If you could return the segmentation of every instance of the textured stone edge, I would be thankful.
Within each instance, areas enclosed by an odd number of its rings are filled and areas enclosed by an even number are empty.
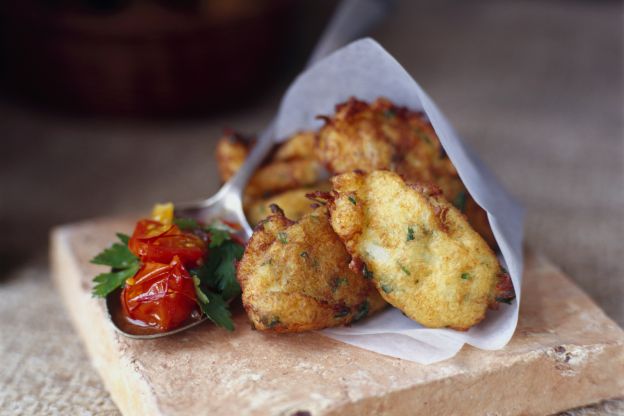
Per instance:
[[[157,415],[161,414],[148,382],[140,377],[131,359],[125,359],[120,357],[117,341],[119,335],[115,334],[111,325],[107,325],[107,318],[103,316],[102,308],[98,307],[97,302],[102,302],[87,296],[77,295],[85,292],[80,288],[81,272],[76,260],[72,255],[69,236],[72,231],[72,226],[64,226],[52,229],[50,243],[50,257],[52,276],[53,281],[60,294],[71,320],[88,352],[92,364],[102,379],[114,402],[124,416],[132,416]],[[109,334],[94,338],[94,333]]]
[[[433,415],[446,415],[457,414],[457,404],[462,403],[461,415],[546,415],[599,402],[608,398],[624,396],[624,343],[615,344],[578,347],[569,346],[571,351],[582,349],[587,355],[583,360],[573,364],[565,363],[565,354],[560,354],[551,349],[530,352],[510,366],[485,375],[462,374],[386,394],[382,397],[367,398],[333,409],[325,414],[333,416],[370,414],[397,415],[420,414]]]

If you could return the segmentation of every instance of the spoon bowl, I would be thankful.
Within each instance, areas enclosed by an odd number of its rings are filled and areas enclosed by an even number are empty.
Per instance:
[[[106,303],[108,315],[110,320],[113,324],[114,329],[119,333],[129,338],[136,339],[154,339],[175,334],[186,330],[196,326],[206,320],[207,318],[199,313],[194,314],[181,326],[169,331],[163,332],[151,327],[138,324],[129,319],[122,313],[121,298],[121,289],[117,289],[111,293],[106,298]]]

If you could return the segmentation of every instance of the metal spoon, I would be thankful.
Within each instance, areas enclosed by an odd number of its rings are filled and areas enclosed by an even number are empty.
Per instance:
[[[252,230],[244,214],[242,202],[243,191],[251,176],[275,144],[274,131],[275,120],[272,120],[259,136],[254,147],[242,166],[231,179],[220,188],[217,193],[208,199],[175,205],[176,216],[197,219],[207,223],[214,219],[219,219],[240,224],[242,236],[246,240],[251,237]],[[385,16],[393,1],[389,0],[343,0],[337,8],[308,60],[306,68],[336,49],[361,36]],[[138,327],[134,331],[134,326],[129,324],[119,312],[119,290],[107,295],[106,303],[109,316],[116,330],[125,336],[136,339],[152,339],[175,334],[190,328],[204,321],[206,317],[198,316],[187,324],[170,331],[158,332],[154,329]]]

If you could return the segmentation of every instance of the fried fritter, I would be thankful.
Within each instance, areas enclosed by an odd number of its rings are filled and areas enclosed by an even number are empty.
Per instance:
[[[279,194],[265,198],[259,199],[249,204],[245,211],[249,222],[253,226],[257,224],[271,213],[270,206],[274,204],[279,206],[284,212],[286,217],[295,221],[299,220],[302,216],[312,211],[313,202],[305,196],[316,191],[327,191],[331,189],[329,182],[322,182],[313,186],[304,188],[299,188],[283,192]]]
[[[317,159],[314,151],[315,141],[315,134],[311,132],[302,132],[296,134],[286,141],[278,145],[267,162],[257,170],[251,178],[245,192],[245,200],[248,207],[259,198],[264,198],[284,191],[312,185],[327,178],[327,172]],[[228,131],[218,142],[216,150],[216,155],[220,176],[223,182],[229,180],[241,166],[251,149],[252,140],[233,132]]]
[[[394,106],[388,99],[380,98],[371,104],[352,98],[348,101],[336,106],[336,113],[333,118],[325,118],[326,123],[319,133],[319,156],[333,174],[338,174],[358,170],[369,172],[376,170],[393,170],[410,181],[435,183],[443,190],[447,199],[452,201],[463,186],[452,163],[445,153],[431,125],[420,112],[413,112],[404,107]]]
[[[347,102],[337,105],[335,117],[323,117],[326,123],[319,133],[318,144],[319,148],[318,153],[321,160],[332,174],[339,174],[356,170],[371,172],[375,170],[390,170],[396,172],[410,182],[424,182],[436,184],[443,192],[446,199],[460,209],[466,206],[469,195],[431,125],[420,112],[411,111],[404,107],[396,106],[386,99],[380,98],[371,104],[352,98]],[[475,204],[469,216],[469,221],[486,219],[485,223],[479,222],[476,228],[488,241],[494,249],[496,244],[488,225],[486,213]]]
[[[304,131],[295,134],[284,142],[278,145],[271,160],[276,161],[281,161],[297,159],[315,159],[316,157],[315,153],[316,145],[316,133],[308,131]]]
[[[318,161],[311,159],[298,159],[287,161],[276,161],[262,167],[256,171],[250,180],[245,192],[245,196],[255,199],[256,198],[266,197],[287,190],[309,186],[326,179],[325,169]]]
[[[251,140],[237,133],[227,130],[217,143],[215,154],[220,178],[224,183],[231,178],[234,174],[241,167],[249,152]]]
[[[233,175],[241,166],[248,155],[253,145],[254,140],[231,130],[226,130],[223,135],[219,140],[216,147],[216,157],[220,179],[224,182],[230,179]],[[316,133],[308,131],[304,131],[295,134],[284,142],[276,145],[265,166],[277,161],[287,161],[309,159],[316,159]]]
[[[465,330],[483,320],[488,307],[496,307],[498,302],[508,302],[514,297],[508,276],[487,244],[471,227],[462,213],[446,200],[436,186],[408,185],[395,173],[388,171],[376,171],[369,173],[348,173],[332,178],[333,191],[329,206],[332,227],[345,244],[353,258],[352,267],[373,281],[386,301],[403,311],[407,316],[427,327],[447,327]]]
[[[370,281],[349,269],[350,257],[341,241],[329,225],[328,213],[326,207],[319,207],[296,222],[287,219],[279,209],[256,227],[238,266],[237,277],[242,289],[242,302],[250,319],[256,329],[277,332],[301,332],[348,324],[382,309],[386,304]]]

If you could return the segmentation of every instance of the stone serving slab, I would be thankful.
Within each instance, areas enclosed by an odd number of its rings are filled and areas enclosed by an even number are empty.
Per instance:
[[[91,278],[103,269],[89,263],[89,259],[112,242],[116,231],[128,232],[133,228],[130,219],[104,219],[58,227],[51,233],[51,259],[55,283],[94,365],[123,415],[363,415],[367,414],[400,415],[544,415],[614,397],[624,396],[624,332],[612,321],[575,285],[543,256],[527,250],[522,303],[518,328],[511,342],[501,351],[484,351],[466,346],[454,358],[428,366],[380,355],[331,340],[317,333],[282,335],[265,334],[252,330],[242,309],[235,312],[236,331],[231,334],[208,323],[169,338],[143,341],[127,339],[117,334],[107,319],[104,302],[90,296]]]

